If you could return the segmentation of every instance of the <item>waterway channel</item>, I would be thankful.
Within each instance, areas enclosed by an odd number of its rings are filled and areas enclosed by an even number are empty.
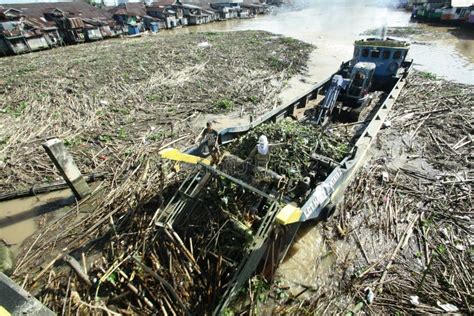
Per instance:
[[[408,38],[413,42],[409,56],[415,60],[415,68],[423,71],[427,71],[449,80],[463,83],[474,84],[474,31],[455,27],[437,26],[431,26],[410,22],[410,12],[403,10],[395,10],[386,5],[390,1],[364,0],[360,1],[344,0],[330,1],[326,0],[312,1],[305,9],[280,11],[274,14],[246,20],[235,20],[179,29],[174,32],[262,30],[295,38],[315,45],[317,48],[312,55],[308,67],[308,73],[303,80],[309,85],[313,84],[326,78],[335,71],[342,61],[348,60],[352,55],[353,40],[360,38],[366,31],[378,29],[382,32],[383,27],[407,27],[420,28],[420,36]],[[289,98],[299,94],[300,89],[293,90]]]

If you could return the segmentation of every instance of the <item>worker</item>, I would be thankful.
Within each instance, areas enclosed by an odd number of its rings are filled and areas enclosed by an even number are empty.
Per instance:
[[[217,131],[213,129],[212,121],[208,121],[206,124],[206,127],[201,133],[196,141],[199,145],[200,151],[203,156],[207,158],[210,154],[212,158],[212,164],[217,164],[220,159],[220,150],[218,142],[218,136],[219,136]]]
[[[252,150],[247,159],[249,161],[254,161],[254,166],[258,168],[259,167],[267,169],[270,158],[270,150],[272,145],[269,144],[268,139],[265,135],[261,135],[258,140],[256,147]]]

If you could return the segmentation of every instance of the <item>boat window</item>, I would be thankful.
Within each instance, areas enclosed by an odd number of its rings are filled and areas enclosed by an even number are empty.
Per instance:
[[[393,59],[400,59],[401,57],[401,51],[396,51],[393,56]]]
[[[359,56],[360,50],[358,47],[356,48],[355,49],[355,56]]]
[[[360,96],[364,87],[366,77],[365,76],[363,72],[358,72],[354,77],[354,79],[349,89],[348,94],[351,96],[361,97]]]
[[[389,59],[390,57],[390,53],[392,53],[388,50],[385,50],[383,53],[383,59]]]
[[[366,47],[366,49],[363,49],[362,54],[363,57],[368,57],[369,55],[369,51]]]
[[[371,58],[379,58],[380,56],[380,51],[378,50],[373,50],[371,53]]]

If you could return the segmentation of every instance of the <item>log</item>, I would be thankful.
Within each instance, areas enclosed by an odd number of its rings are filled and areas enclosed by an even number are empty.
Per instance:
[[[87,274],[84,272],[79,263],[76,259],[69,255],[65,254],[62,259],[69,264],[71,268],[75,271],[81,281],[82,280],[87,286],[91,287],[92,283],[89,278]]]
[[[31,196],[41,193],[46,193],[61,190],[68,188],[68,184],[64,180],[52,183],[35,185],[30,188],[13,192],[4,193],[0,194],[0,202],[6,201],[10,200],[24,197]],[[89,183],[94,182],[98,180],[102,180],[108,175],[104,173],[100,173],[98,174],[93,174],[85,176],[85,180]]]

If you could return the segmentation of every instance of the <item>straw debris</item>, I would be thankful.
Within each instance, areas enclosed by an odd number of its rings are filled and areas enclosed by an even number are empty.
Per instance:
[[[236,107],[250,108],[258,113],[279,104],[278,94],[284,85],[274,85],[275,81],[284,82],[295,73],[303,71],[311,46],[268,33],[251,31],[231,33],[203,33],[156,36],[130,40],[111,40],[104,43],[93,43],[2,59],[6,79],[0,82],[0,153],[2,162],[0,191],[14,190],[42,182],[50,182],[59,177],[39,145],[46,139],[53,136],[64,139],[82,172],[106,174],[106,179],[94,187],[94,193],[34,235],[25,243],[13,272],[13,278],[55,312],[64,314],[81,313],[130,314],[157,313],[178,315],[210,312],[222,295],[222,291],[245,247],[253,228],[241,214],[248,213],[252,199],[246,202],[238,189],[223,192],[219,189],[228,185],[218,181],[209,183],[202,202],[214,201],[206,213],[194,212],[190,224],[183,224],[182,230],[161,225],[157,219],[187,173],[183,172],[173,176],[171,166],[158,159],[158,150],[167,146],[183,147],[192,144],[197,132],[189,127],[201,114],[227,112]],[[211,44],[206,47],[198,46],[203,40]],[[258,223],[258,215],[252,221]]]

